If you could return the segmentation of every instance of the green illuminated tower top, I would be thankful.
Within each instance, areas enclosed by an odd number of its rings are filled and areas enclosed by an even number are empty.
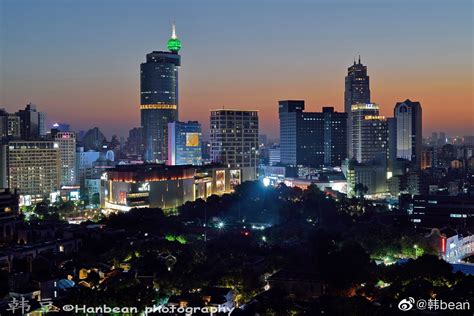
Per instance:
[[[176,27],[174,22],[173,20],[172,31],[172,35],[167,44],[169,50],[174,53],[178,53],[181,47],[181,41],[177,38],[176,33]]]

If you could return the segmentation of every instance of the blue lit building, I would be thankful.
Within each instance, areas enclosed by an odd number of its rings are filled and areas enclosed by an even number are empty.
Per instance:
[[[168,124],[168,165],[202,165],[202,153],[201,126],[197,121],[180,122],[176,121]]]

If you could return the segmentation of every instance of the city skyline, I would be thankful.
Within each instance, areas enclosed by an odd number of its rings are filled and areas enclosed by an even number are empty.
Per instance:
[[[145,54],[155,50],[165,50],[172,20],[176,20],[178,32],[183,44],[180,74],[180,121],[197,120],[203,125],[203,135],[209,136],[209,110],[225,107],[259,110],[261,133],[277,138],[278,100],[291,99],[305,99],[308,111],[320,111],[325,106],[333,106],[338,111],[344,111],[344,80],[347,70],[359,53],[371,79],[371,101],[380,105],[382,115],[391,117],[396,103],[408,99],[421,102],[424,109],[423,133],[426,137],[434,131],[444,131],[451,135],[463,136],[471,133],[474,115],[472,95],[472,48],[469,41],[472,3],[467,1],[454,4],[433,3],[428,11],[423,2],[405,2],[400,7],[394,2],[380,4],[368,1],[354,7],[349,4],[342,10],[340,4],[334,5],[324,1],[313,4],[304,2],[297,8],[282,0],[269,6],[268,2],[220,5],[213,1],[201,6],[182,2],[177,5],[166,1],[160,4],[142,0],[143,6],[130,6],[128,1],[94,4],[88,1],[64,4],[58,1],[43,1],[40,5],[30,1],[1,1],[2,26],[1,37],[4,44],[2,48],[0,106],[12,112],[31,102],[48,114],[49,125],[55,121],[70,123],[75,131],[99,126],[109,139],[113,133],[124,137],[130,129],[140,125],[139,110],[140,75],[137,70]],[[286,18],[290,21],[298,17],[298,23],[284,24],[276,30],[275,23]],[[227,13],[232,10],[241,13],[233,17]],[[362,14],[368,15],[371,19],[357,19]],[[443,16],[443,28],[437,26]],[[158,16],[152,20],[148,18],[154,14]],[[352,26],[357,22],[357,33]]]

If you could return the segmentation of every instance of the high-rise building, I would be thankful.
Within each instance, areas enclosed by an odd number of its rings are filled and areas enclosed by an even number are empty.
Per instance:
[[[143,128],[141,127],[136,127],[129,130],[129,135],[126,144],[126,150],[125,150],[127,155],[138,156],[142,157],[142,156],[144,152],[143,133]]]
[[[40,114],[37,110],[36,105],[29,103],[24,110],[20,110],[15,114],[20,117],[20,129],[21,139],[26,140],[37,140],[40,135],[40,123],[42,127],[45,119],[45,114]]]
[[[92,151],[97,151],[102,150],[103,146],[106,141],[106,139],[104,135],[100,130],[98,127],[93,127],[95,128],[90,129],[86,132],[82,138],[82,144],[84,148],[85,151],[94,150]]]
[[[340,166],[342,161],[347,157],[347,114],[343,113],[335,112],[333,107],[323,107],[322,115],[324,120],[324,164],[328,166]]]
[[[201,130],[201,126],[197,121],[180,122],[174,122],[168,123],[168,158],[167,165],[202,165]]]
[[[210,142],[208,141],[202,141],[201,144],[202,157],[203,161],[209,161],[211,156],[210,155]]]
[[[445,132],[439,132],[438,145],[439,146],[443,146],[443,145],[447,144],[447,138]]]
[[[396,118],[392,117],[394,118],[387,118],[387,122],[388,142],[388,156],[387,154],[388,162],[388,167],[389,171],[393,171],[394,164],[397,158],[397,125]]]
[[[378,154],[384,154],[386,160],[388,147],[387,144],[388,140],[387,133],[387,121],[384,116],[379,116],[379,105],[372,103],[359,103],[352,106],[352,158],[354,158],[360,163],[372,162]]]
[[[411,161],[415,167],[420,168],[421,164],[422,136],[422,110],[420,102],[413,102],[408,99],[403,102],[396,103],[394,110],[394,115],[397,121],[397,157]]]
[[[6,167],[7,180],[2,183],[8,182],[8,186],[11,190],[18,189],[20,194],[25,195],[49,196],[50,192],[56,192],[60,187],[60,159],[59,144],[54,141],[12,141],[3,146],[2,157],[2,165]]]
[[[347,114],[347,152],[352,153],[352,125],[351,109],[352,105],[359,103],[370,103],[370,84],[369,77],[367,74],[367,67],[362,64],[359,56],[358,64],[354,59],[354,64],[348,68],[348,73],[345,79],[344,108],[344,110]]]
[[[211,161],[221,163],[231,168],[239,168],[242,170],[241,181],[256,180],[256,169],[258,161],[258,132],[259,124],[257,111],[241,110],[231,110],[223,109],[221,110],[212,110],[210,120]]]
[[[319,167],[325,165],[331,165],[335,166],[340,165],[342,160],[346,158],[347,154],[346,149],[346,126],[347,114],[343,113],[335,112],[332,107],[324,107],[322,112],[304,112],[305,102],[301,100],[286,100],[279,102],[280,136],[280,155],[281,163],[288,165],[297,165]]]
[[[54,135],[54,139],[57,143],[59,147],[60,159],[60,182],[61,186],[70,186],[76,184],[76,138],[75,133],[71,132],[58,132]]]
[[[94,167],[93,163],[99,158],[101,152],[95,151],[84,151],[84,147],[78,147],[76,154],[76,178],[81,185],[83,184],[85,179],[92,176],[93,172],[93,167]]]
[[[298,141],[300,141],[297,134],[298,126],[298,122],[302,120],[300,119],[305,107],[304,100],[286,100],[282,101],[279,101],[279,111],[280,133],[280,162],[289,165],[296,165],[301,164],[302,160],[301,155],[298,158]]]
[[[426,148],[421,151],[421,169],[424,170],[432,167],[433,165],[433,161],[432,156],[434,149],[432,148]]]
[[[181,64],[180,56],[178,53],[181,46],[180,40],[176,37],[175,25],[173,24],[172,36],[168,42],[168,46],[169,52],[155,51],[146,55],[146,62],[141,64],[141,124],[143,128],[145,151],[145,158],[147,161],[160,162],[164,162],[168,159],[167,142],[168,123],[178,120],[178,108],[179,104],[178,95],[178,70]]]
[[[46,136],[48,130],[47,125],[47,116],[45,112],[38,112],[38,121],[39,135],[42,136]]]
[[[8,113],[4,109],[0,109],[0,139],[4,141],[13,139],[20,138],[20,117],[16,115]]]
[[[437,146],[438,142],[438,133],[436,132],[432,132],[431,140],[431,144],[429,145],[436,146]]]

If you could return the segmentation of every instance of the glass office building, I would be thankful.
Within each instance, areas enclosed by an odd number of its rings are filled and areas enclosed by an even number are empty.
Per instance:
[[[168,165],[202,165],[202,149],[201,145],[202,141],[201,126],[197,121],[177,122],[168,123]]]

